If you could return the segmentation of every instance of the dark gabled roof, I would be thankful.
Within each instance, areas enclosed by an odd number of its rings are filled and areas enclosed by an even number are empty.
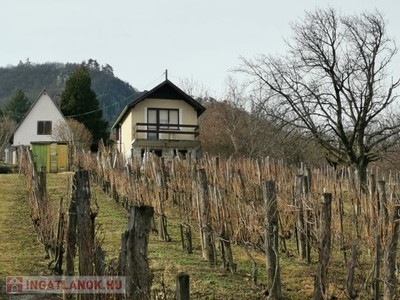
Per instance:
[[[206,108],[193,98],[183,91],[169,80],[167,79],[149,91],[145,92],[138,97],[125,107],[111,128],[115,128],[125,116],[127,112],[130,109],[136,106],[140,102],[147,98],[170,99],[183,100],[193,107],[197,112],[197,117],[198,117],[205,112]]]

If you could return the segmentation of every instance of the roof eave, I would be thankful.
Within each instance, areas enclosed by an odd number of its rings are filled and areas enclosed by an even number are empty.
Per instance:
[[[124,108],[112,126],[111,129],[113,129],[117,127],[122,119],[125,117],[125,114],[130,106],[129,104],[129,106],[125,106]]]

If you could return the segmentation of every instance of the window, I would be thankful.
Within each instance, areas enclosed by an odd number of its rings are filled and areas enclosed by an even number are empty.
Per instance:
[[[52,121],[38,121],[37,124],[37,134],[40,135],[51,135],[52,131]]]
[[[169,128],[168,123],[169,125],[169,111],[167,110],[159,110],[159,123],[161,124],[160,129],[164,130]]]
[[[169,110],[169,124],[178,125],[179,123],[179,111],[177,110]],[[177,126],[169,126],[169,129],[173,130],[177,130],[180,128]]]
[[[180,124],[179,123],[179,110],[177,109],[149,109],[148,112],[148,122],[150,123],[154,123],[159,124],[161,129],[174,129],[174,130],[178,129],[178,126],[169,126],[169,124],[176,125]]]
[[[148,108],[148,123],[157,124],[155,125],[149,125],[148,128],[150,130],[179,130],[179,109],[162,109]],[[158,139],[158,132],[156,133],[149,133],[148,136],[149,139]]]

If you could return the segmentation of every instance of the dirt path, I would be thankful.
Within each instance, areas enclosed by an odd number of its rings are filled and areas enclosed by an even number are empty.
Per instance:
[[[0,299],[34,299],[33,295],[17,296],[10,296],[5,293],[5,284],[6,276],[38,276],[43,274],[43,272],[47,272],[47,262],[44,258],[44,247],[38,243],[34,229],[30,217],[30,212],[26,196],[24,178],[17,174],[0,174]]]

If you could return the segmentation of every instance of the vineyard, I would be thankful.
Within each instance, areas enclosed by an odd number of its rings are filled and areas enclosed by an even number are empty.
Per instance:
[[[50,261],[49,267],[55,275],[119,275],[128,276],[131,288],[127,296],[133,299],[188,299],[188,290],[192,299],[393,299],[398,293],[397,283],[398,203],[397,195],[398,173],[385,172],[377,167],[369,170],[368,185],[365,189],[358,187],[346,168],[312,168],[306,165],[287,167],[282,160],[223,159],[205,156],[199,160],[174,158],[171,162],[152,156],[126,163],[120,155],[102,147],[96,155],[80,154],[73,158],[76,172],[68,174],[68,197],[53,198],[46,188],[46,170],[35,170],[29,151],[25,152],[21,164],[21,173],[25,174],[30,197],[31,218]],[[113,231],[114,241],[112,247],[101,242],[108,230],[100,230],[97,214],[102,208],[90,192],[97,188],[106,193],[128,218],[121,220],[127,230]],[[234,283],[221,287],[207,277],[207,273],[220,275],[224,281]]]

